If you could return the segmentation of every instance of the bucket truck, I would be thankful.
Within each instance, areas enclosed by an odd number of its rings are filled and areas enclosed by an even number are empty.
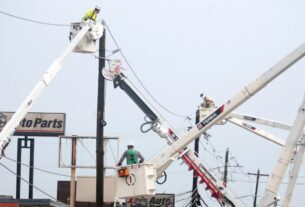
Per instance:
[[[38,98],[44,90],[51,82],[58,73],[62,67],[65,59],[72,51],[76,52],[87,53],[91,53],[96,51],[95,46],[95,41],[101,37],[103,33],[103,27],[100,22],[99,22],[89,20],[85,22],[76,23],[72,23],[71,26],[70,38],[71,42],[61,55],[55,60],[43,75],[39,81],[28,96],[19,107],[15,113],[12,117],[6,124],[2,130],[0,134],[0,158],[4,155],[4,151],[10,141],[11,137],[14,133],[20,122],[30,110]]]
[[[118,179],[118,182],[125,182],[127,185],[118,184],[118,197],[132,197],[136,195],[152,195],[155,193],[154,182],[156,181],[156,177],[159,178],[168,166],[177,158],[181,158],[191,171],[193,169],[200,178],[200,183],[206,183],[206,190],[211,191],[211,196],[215,198],[221,206],[239,206],[239,201],[235,199],[236,196],[230,191],[219,177],[209,170],[209,169],[194,153],[192,149],[185,147],[177,157],[168,159],[167,165],[160,168],[155,171],[151,169],[152,165],[149,163],[145,164],[135,165],[128,167],[128,172],[126,180],[122,179]],[[112,80],[115,88],[119,87],[127,94],[146,115],[149,120],[148,122],[142,125],[142,131],[147,131],[143,129],[148,124],[152,130],[158,134],[162,138],[166,138],[167,142],[169,145],[178,140],[178,135],[166,121],[153,107],[149,105],[145,98],[140,96],[131,85],[126,77],[119,69],[120,61],[113,60],[110,64],[110,70],[104,69],[103,73],[106,78]],[[145,187],[138,191],[136,186],[135,190],[130,191],[129,187],[135,185],[135,182],[144,184]],[[146,176],[147,174],[147,179],[141,179]]]
[[[305,43],[294,50],[275,65],[244,88],[238,93],[221,106],[217,108],[209,114],[186,134],[179,139],[177,135],[171,127],[163,119],[156,115],[134,91],[130,87],[125,81],[126,77],[119,69],[119,65],[112,66],[109,70],[104,72],[106,78],[113,79],[115,87],[119,87],[126,92],[148,117],[151,121],[151,129],[160,135],[159,136],[167,138],[169,146],[165,148],[152,159],[143,164],[133,166],[126,166],[127,173],[120,174],[117,179],[117,183],[118,189],[117,196],[122,198],[125,197],[131,197],[143,195],[150,195],[154,194],[156,190],[154,184],[157,179],[162,173],[175,159],[180,158],[184,161],[189,168],[194,170],[197,174],[207,186],[206,188],[212,192],[212,197],[215,197],[221,206],[241,206],[239,201],[230,196],[224,185],[219,184],[219,179],[215,178],[211,173],[191,150],[186,146],[215,124],[219,123],[231,112],[240,105],[254,95],[305,55]]]

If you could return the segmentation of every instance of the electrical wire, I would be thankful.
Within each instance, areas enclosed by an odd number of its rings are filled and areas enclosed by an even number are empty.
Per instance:
[[[69,25],[67,24],[62,24],[52,23],[40,21],[26,18],[14,15],[0,10],[0,14],[1,13],[8,16],[18,19],[25,21],[26,21],[38,24],[46,25],[50,26],[65,27],[69,27]]]
[[[113,150],[110,142],[108,138],[107,141],[109,145],[110,150],[112,154],[114,160],[116,163],[116,157]]]
[[[216,159],[217,155],[216,156],[214,149],[213,152],[210,152],[203,144],[201,140],[199,140],[200,145],[203,147],[204,151],[205,151],[209,154]]]
[[[120,53],[128,66],[136,78],[143,88],[154,101],[162,108],[169,113],[175,116],[179,117],[183,117],[184,118],[189,116],[187,115],[183,115],[175,113],[170,110],[162,105],[159,101],[154,98],[153,96],[145,86],[143,82],[140,79],[131,65],[127,59],[125,55],[121,49],[120,48],[118,43],[114,37],[114,36],[109,28],[108,24],[104,21],[103,22],[104,24],[114,42],[117,47],[117,49],[120,49]]]
[[[85,145],[82,140],[83,139],[79,139],[80,142],[83,147],[88,153],[91,157],[92,159],[96,161],[96,158],[95,157],[89,150]]]
[[[176,203],[186,200],[190,199],[188,198],[182,198],[184,199],[179,199],[175,201]]]
[[[56,201],[57,201],[57,199],[44,191],[41,189],[35,186],[31,183],[25,179],[18,175],[16,174],[18,173],[16,173],[4,165],[5,164],[0,163],[1,166],[10,172],[15,175],[28,184],[32,186],[34,187],[32,188],[34,188],[42,193]]]
[[[187,199],[186,197],[186,202],[183,203],[181,207],[186,207],[191,201],[191,194]]]
[[[177,198],[178,196],[182,196],[193,192],[190,190],[188,191],[187,191],[179,193],[175,193],[175,197]]]
[[[66,177],[70,177],[68,178],[72,177],[64,174],[62,174],[58,173],[45,170],[35,167],[31,166],[26,164],[13,159],[6,156],[2,156],[5,158],[11,161],[22,165],[36,170],[46,173],[56,175]]]

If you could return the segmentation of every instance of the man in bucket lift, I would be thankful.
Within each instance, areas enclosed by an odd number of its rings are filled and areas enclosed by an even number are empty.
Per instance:
[[[84,16],[82,19],[82,21],[88,21],[86,20],[90,19],[94,21],[96,20],[97,16],[98,15],[100,11],[100,7],[96,6],[93,11],[92,9],[88,10],[88,11]]]
[[[127,146],[128,149],[124,152],[117,165],[120,166],[122,165],[122,163],[126,157],[126,161],[127,165],[138,164],[138,163],[142,163],[144,162],[144,158],[141,153],[135,150],[133,142],[130,141]],[[140,162],[139,160],[140,157]]]
[[[201,107],[206,108],[214,108],[215,106],[215,105],[211,97],[209,96],[205,96],[204,99],[203,104],[202,102]]]

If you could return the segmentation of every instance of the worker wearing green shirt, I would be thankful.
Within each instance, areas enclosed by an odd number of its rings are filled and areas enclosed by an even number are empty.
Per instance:
[[[82,21],[88,21],[86,20],[90,19],[94,21],[96,20],[97,16],[98,15],[100,11],[100,7],[98,7],[96,6],[93,11],[91,8],[84,16],[82,19]]]
[[[144,162],[144,158],[141,153],[135,150],[133,142],[129,142],[127,146],[128,149],[124,152],[121,158],[118,163],[118,166],[121,166],[125,158],[126,158],[127,165],[138,164],[138,163],[142,163]]]

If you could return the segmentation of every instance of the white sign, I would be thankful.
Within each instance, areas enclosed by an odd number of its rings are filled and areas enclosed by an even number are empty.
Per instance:
[[[136,206],[137,207],[174,207],[175,205],[175,198],[174,194],[157,194],[153,196],[138,197],[126,199],[126,206],[128,207],[132,207]]]
[[[84,176],[78,176],[77,178],[76,201],[79,202],[96,202],[96,177]],[[113,202],[115,201],[116,193],[115,177],[113,176],[104,176],[104,197],[104,202],[109,203]]]
[[[55,136],[64,135],[65,133],[65,113],[45,113],[31,112],[27,114],[25,118],[21,120],[19,127],[15,131],[14,135],[29,136]],[[6,124],[11,118],[13,116],[14,112],[1,112],[0,110],[0,132]]]

